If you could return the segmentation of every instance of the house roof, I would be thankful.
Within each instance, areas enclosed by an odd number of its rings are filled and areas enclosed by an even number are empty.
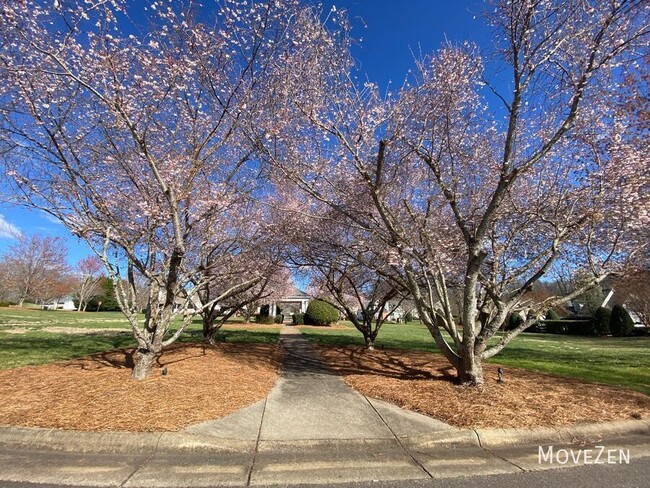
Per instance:
[[[311,297],[305,292],[295,287],[293,287],[293,288],[290,293],[289,293],[278,300],[279,301],[290,299],[310,299]]]

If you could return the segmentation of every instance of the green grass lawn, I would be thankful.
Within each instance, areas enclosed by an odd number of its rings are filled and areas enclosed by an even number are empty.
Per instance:
[[[122,347],[132,347],[136,345],[125,317],[119,312],[88,312],[84,313],[60,311],[20,310],[9,308],[0,308],[0,369],[31,365],[43,364],[61,360],[71,359]],[[249,328],[245,330],[230,329],[220,331],[216,339],[222,342],[255,343],[277,343],[280,331],[266,328],[257,330]],[[60,327],[80,329],[99,329],[106,328],[124,330],[121,332],[108,334],[102,333],[73,334],[54,332],[48,332],[47,327]],[[203,340],[200,320],[196,318],[179,339],[179,342],[199,342]],[[172,325],[171,330],[175,329],[181,324],[179,319]],[[229,322],[237,325],[242,320]]]
[[[0,332],[7,329],[24,328],[31,330],[38,330],[47,327],[103,328],[121,328],[128,331],[129,327],[127,322],[122,314],[118,312],[94,312],[52,311],[33,309],[0,308]]]
[[[500,354],[490,360],[489,363],[528,369],[632,388],[650,395],[650,337],[604,338],[567,336],[561,335],[525,333],[514,339]],[[381,330],[375,345],[379,348],[411,349],[438,352],[436,345],[425,327],[416,323],[405,325],[386,324]],[[363,345],[362,335],[355,329],[305,328],[300,329],[311,341],[325,345]]]
[[[78,358],[97,353],[123,347],[131,347],[136,344],[130,332],[126,332],[115,335],[101,335],[89,334],[79,335],[52,333],[34,331],[23,334],[0,333],[0,369],[12,368],[22,366],[43,364],[62,360]]]

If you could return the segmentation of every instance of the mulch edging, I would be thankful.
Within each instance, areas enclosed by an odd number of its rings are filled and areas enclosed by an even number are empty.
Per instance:
[[[455,371],[442,356],[420,351],[383,350],[367,351],[361,347],[321,347],[317,347],[331,369],[343,377],[344,382],[366,396],[394,403],[403,408],[427,415],[461,428],[515,428],[560,427],[586,422],[600,422],[643,418],[650,419],[650,397],[628,389],[509,367],[505,382],[497,385],[497,365],[484,364],[485,385],[480,389],[461,387],[453,382]]]
[[[165,351],[149,377],[141,381],[131,380],[131,349],[116,350],[80,359],[39,366],[30,366],[0,371],[0,425],[7,425],[91,431],[176,431],[192,424],[225,416],[264,398],[275,384],[282,358],[281,346],[269,344],[233,344],[227,343],[211,347],[197,344],[177,344]],[[160,374],[166,366],[167,375]]]

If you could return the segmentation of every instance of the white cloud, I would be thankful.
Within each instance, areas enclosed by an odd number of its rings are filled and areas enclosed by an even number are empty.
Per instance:
[[[54,224],[62,225],[62,222],[50,214],[46,212],[41,212],[41,216],[48,221]]]
[[[0,213],[0,238],[15,238],[16,236],[21,234],[20,229],[6,220],[4,216]]]

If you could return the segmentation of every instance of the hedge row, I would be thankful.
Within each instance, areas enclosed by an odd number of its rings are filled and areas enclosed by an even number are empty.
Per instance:
[[[547,332],[557,334],[561,334],[591,336],[604,336],[610,334],[620,337],[629,335],[633,332],[634,324],[632,319],[627,311],[621,305],[617,305],[612,309],[605,307],[600,307],[596,312],[594,317],[590,317],[567,319],[548,319],[552,316],[547,315],[548,318],[542,322]]]

